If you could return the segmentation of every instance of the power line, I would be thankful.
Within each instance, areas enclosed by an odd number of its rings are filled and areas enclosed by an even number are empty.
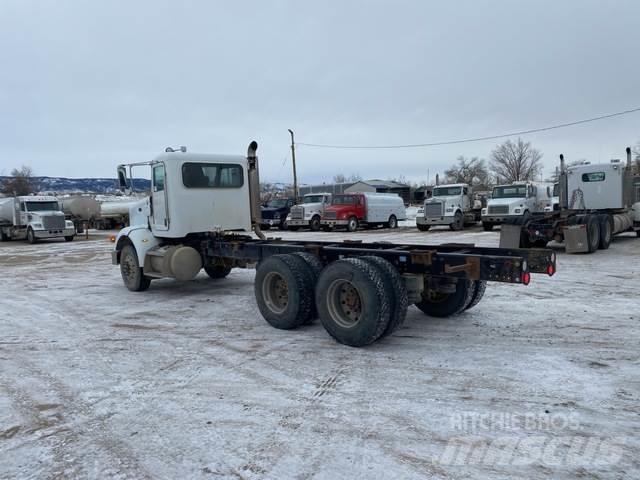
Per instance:
[[[640,107],[626,110],[571,122],[544,127],[496,135],[436,142],[416,144],[386,145],[343,145],[321,144],[299,142],[295,145],[318,148],[347,149],[391,149],[414,148],[419,148],[468,143],[499,139],[509,137],[541,132],[573,126],[597,121],[638,112],[640,111]]]

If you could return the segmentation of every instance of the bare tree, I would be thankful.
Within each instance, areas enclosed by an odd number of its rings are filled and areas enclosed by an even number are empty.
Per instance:
[[[494,174],[498,183],[510,183],[516,181],[534,180],[541,170],[542,166],[541,163],[542,153],[538,150],[532,147],[531,142],[525,142],[519,137],[515,143],[509,140],[497,146],[491,153],[491,170]]]
[[[463,156],[459,156],[456,161],[457,162],[444,172],[447,182],[452,183],[465,183],[471,185],[487,185],[489,182],[489,174],[487,169],[485,160],[475,157],[468,159]]]
[[[340,174],[334,175],[333,180],[334,183],[347,183],[352,182],[354,183],[362,180],[362,177],[357,173],[353,173],[348,178],[345,174]]]
[[[9,195],[14,195],[18,196],[23,195],[28,195],[34,193],[34,187],[32,179],[33,173],[32,169],[27,166],[23,166],[19,169],[14,168],[11,172],[11,177],[5,180],[2,185],[2,193]]]

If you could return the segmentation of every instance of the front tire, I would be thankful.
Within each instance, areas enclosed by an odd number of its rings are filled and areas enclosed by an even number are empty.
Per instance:
[[[122,250],[120,258],[120,269],[122,278],[125,285],[130,291],[138,292],[148,290],[151,281],[148,277],[144,276],[143,269],[140,267],[136,250],[132,245],[126,245]]]
[[[454,220],[450,225],[450,229],[454,231],[459,231],[463,229],[464,225],[464,218],[462,212],[458,211],[457,211],[454,216]]]
[[[358,226],[358,222],[357,217],[353,216],[348,219],[347,227],[347,231],[351,232],[355,232],[357,230]]]
[[[27,240],[29,244],[34,244],[37,242],[37,238],[32,228],[29,228],[27,232]]]
[[[70,242],[74,240],[74,236],[65,236],[64,238],[65,242]]]
[[[316,231],[320,230],[321,226],[321,220],[319,216],[315,216],[311,219],[310,224],[310,228],[312,231]]]
[[[428,231],[430,229],[430,225],[422,224],[417,224],[417,227],[419,231]]]
[[[391,215],[387,223],[387,227],[391,229],[396,229],[398,226],[398,221],[396,216],[395,215]]]
[[[484,231],[491,231],[493,230],[494,224],[489,222],[482,222],[482,224]]]

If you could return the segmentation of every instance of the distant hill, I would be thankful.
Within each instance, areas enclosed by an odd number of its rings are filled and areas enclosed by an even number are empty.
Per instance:
[[[89,193],[112,194],[119,191],[117,180],[114,178],[81,178],[49,177],[42,176],[40,177],[32,177],[35,192],[48,192],[61,193],[84,192]],[[134,180],[134,186],[136,191],[144,191],[150,189],[150,180],[138,178]],[[2,185],[6,179],[11,178],[6,176],[0,176],[0,185]]]

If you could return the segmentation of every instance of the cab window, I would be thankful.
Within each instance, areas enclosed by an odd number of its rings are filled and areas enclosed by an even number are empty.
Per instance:
[[[182,167],[182,171],[183,183],[186,188],[238,188],[243,186],[244,179],[242,166],[238,164],[217,164],[195,163],[185,163]]]
[[[164,191],[165,181],[165,171],[163,165],[158,165],[153,168],[153,188],[155,192]]]
[[[591,173],[586,173],[582,174],[582,182],[597,182],[604,181],[605,179],[605,173],[603,172],[593,172]]]

